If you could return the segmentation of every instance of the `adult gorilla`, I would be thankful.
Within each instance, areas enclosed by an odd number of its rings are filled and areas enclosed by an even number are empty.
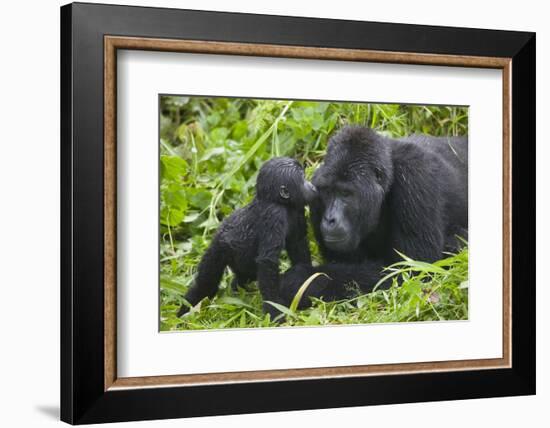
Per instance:
[[[330,278],[320,276],[308,288],[306,296],[322,297],[327,300],[349,297],[359,287],[362,293],[370,292],[381,277],[383,267],[400,260],[396,250],[416,260],[432,262],[443,257],[443,252],[456,250],[460,242],[457,235],[467,239],[468,209],[468,142],[466,137],[436,137],[416,135],[401,139],[389,139],[366,127],[346,127],[330,139],[323,165],[315,173],[312,181],[318,190],[319,198],[311,205],[311,217],[316,238],[327,264],[316,267],[297,265],[285,273],[281,283],[282,302],[288,304],[302,283],[315,272],[325,272]],[[309,299],[302,299],[302,305],[309,304]]]

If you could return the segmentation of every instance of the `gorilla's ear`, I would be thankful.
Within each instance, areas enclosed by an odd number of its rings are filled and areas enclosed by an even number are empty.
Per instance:
[[[279,191],[279,195],[282,199],[287,200],[290,198],[290,193],[285,185],[281,185]]]

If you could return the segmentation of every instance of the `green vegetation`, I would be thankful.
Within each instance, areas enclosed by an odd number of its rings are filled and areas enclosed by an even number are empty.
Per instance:
[[[280,325],[314,325],[461,319],[468,318],[468,248],[434,264],[416,262],[405,257],[402,262],[389,268],[388,274],[402,275],[404,284],[343,301],[333,302],[315,301],[311,309],[297,311],[294,304],[284,310],[287,316],[282,324],[275,324],[261,311],[261,296],[257,290],[232,292],[230,286],[232,275],[228,270],[222,281],[218,295],[212,300],[205,299],[182,319],[175,317],[186,290],[191,285],[197,265],[221,221],[235,209],[246,205],[253,197],[257,172],[264,161],[274,156],[291,156],[303,162],[308,178],[321,162],[331,133],[346,124],[368,125],[391,137],[400,137],[415,133],[438,135],[466,135],[468,128],[467,108],[447,107],[341,103],[163,96],[161,100],[160,135],[161,152],[160,221],[160,304],[161,330],[261,327]],[[312,233],[310,243],[314,263],[322,263]],[[291,265],[283,256],[282,271]]]

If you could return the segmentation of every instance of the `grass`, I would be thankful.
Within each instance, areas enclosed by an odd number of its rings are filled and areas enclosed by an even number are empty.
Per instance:
[[[227,275],[217,296],[211,300],[205,299],[188,314],[180,319],[175,314],[183,300],[182,296],[186,289],[186,284],[165,277],[161,279],[164,291],[173,303],[165,306],[161,322],[164,330],[183,330],[237,328],[254,328],[284,326],[303,326],[428,321],[463,320],[468,318],[468,249],[465,247],[459,252],[432,264],[412,260],[406,257],[401,261],[387,268],[387,276],[394,279],[392,286],[385,290],[378,289],[368,294],[359,294],[354,298],[331,302],[313,299],[313,307],[302,310],[296,310],[303,290],[308,286],[307,280],[289,307],[276,305],[285,315],[281,322],[275,322],[262,312],[262,301],[258,290],[248,291],[241,289],[234,293],[229,286],[231,275]],[[397,285],[396,277],[402,277],[401,285]]]
[[[161,168],[160,199],[160,326],[162,331],[201,329],[271,327],[276,324],[261,312],[261,298],[257,290],[232,292],[229,285],[233,275],[228,271],[222,280],[219,293],[211,300],[204,300],[182,319],[176,318],[176,313],[193,278],[199,261],[223,218],[250,201],[253,196],[256,177],[261,164],[273,156],[291,156],[303,162],[308,178],[323,160],[329,135],[345,124],[367,125],[388,136],[397,137],[418,133],[442,136],[463,135],[468,133],[467,108],[453,107],[262,100],[166,96],[161,98],[160,161]],[[468,319],[467,273],[468,269],[468,252],[466,247],[460,252],[432,265],[417,263],[404,257],[402,262],[389,268],[386,273],[402,277],[402,285],[337,302],[315,301],[313,307],[300,311],[296,310],[297,302],[284,310],[286,316],[281,325],[289,326]],[[310,229],[310,246],[314,263],[323,263]],[[281,270],[289,269],[288,259],[283,255]]]

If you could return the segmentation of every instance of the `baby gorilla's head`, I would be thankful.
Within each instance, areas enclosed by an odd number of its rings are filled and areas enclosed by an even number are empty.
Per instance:
[[[311,202],[315,197],[317,192],[314,186],[305,179],[304,170],[300,163],[294,159],[286,157],[273,158],[263,164],[258,175],[256,186],[257,199],[266,201],[294,206],[303,206]]]

